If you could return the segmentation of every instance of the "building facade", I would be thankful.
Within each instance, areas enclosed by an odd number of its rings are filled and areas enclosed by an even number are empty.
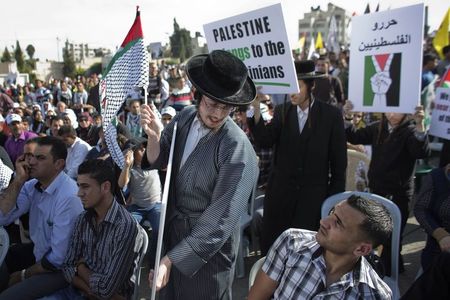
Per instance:
[[[348,30],[351,19],[350,14],[343,9],[328,2],[327,11],[321,10],[320,5],[317,8],[311,7],[311,12],[305,13],[303,19],[299,20],[299,37],[306,36],[306,42],[305,46],[308,48],[313,36],[316,41],[319,31],[325,44],[326,42],[329,31],[331,18],[334,16],[336,21],[338,36],[338,41],[341,47],[348,48],[349,38]]]

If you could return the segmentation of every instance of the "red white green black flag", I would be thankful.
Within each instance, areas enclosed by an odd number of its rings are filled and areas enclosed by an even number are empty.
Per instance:
[[[144,44],[139,8],[137,8],[136,17],[127,35],[122,43],[121,47],[114,56],[105,71],[99,85],[99,90],[101,105],[101,111],[103,127],[105,134],[105,140],[111,155],[114,160],[119,167],[123,169],[124,160],[123,155],[117,143],[117,133],[115,125],[116,123],[116,116],[127,96],[132,91],[148,87],[148,70],[149,60],[148,53]]]

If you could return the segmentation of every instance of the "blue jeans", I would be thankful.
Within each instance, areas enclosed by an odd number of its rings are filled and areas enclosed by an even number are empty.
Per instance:
[[[127,207],[127,209],[137,221],[141,226],[143,222],[147,220],[150,222],[152,229],[151,239],[149,243],[149,249],[148,251],[150,259],[150,268],[153,268],[156,254],[156,250],[158,237],[161,204],[160,202],[156,202],[148,207],[142,208],[137,205],[133,204]]]

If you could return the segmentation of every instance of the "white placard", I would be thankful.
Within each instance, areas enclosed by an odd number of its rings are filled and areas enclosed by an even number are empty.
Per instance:
[[[432,118],[429,133],[434,136],[440,137],[445,139],[450,140],[450,88],[438,88],[436,91],[436,98],[434,104],[434,108],[432,114]]]
[[[384,112],[413,113],[420,100],[422,57],[422,46],[424,22],[424,4],[420,4],[412,6],[359,16],[352,18],[351,51],[349,78],[349,99],[353,103],[355,111],[370,112]]]
[[[282,94],[297,93],[299,89],[294,65],[283,16],[281,4],[277,4],[204,25],[204,29],[209,51],[220,49],[228,51],[232,53],[244,62],[247,67],[250,76],[257,86],[261,87],[261,92],[268,94]]]

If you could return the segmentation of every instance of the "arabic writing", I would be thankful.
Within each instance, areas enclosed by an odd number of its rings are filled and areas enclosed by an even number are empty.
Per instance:
[[[372,29],[373,31],[387,29],[391,26],[397,24],[397,21],[395,19],[391,19],[390,21],[385,24],[384,22],[378,23],[379,22],[375,22],[374,27]]]
[[[407,44],[411,43],[411,35],[407,34],[403,34],[401,35],[397,35],[396,39],[395,40],[387,41],[382,36],[378,42],[376,38],[374,38],[372,43],[367,43],[361,42],[360,46],[358,47],[359,51],[367,51],[375,49],[379,49],[381,47],[390,46],[394,45]]]

